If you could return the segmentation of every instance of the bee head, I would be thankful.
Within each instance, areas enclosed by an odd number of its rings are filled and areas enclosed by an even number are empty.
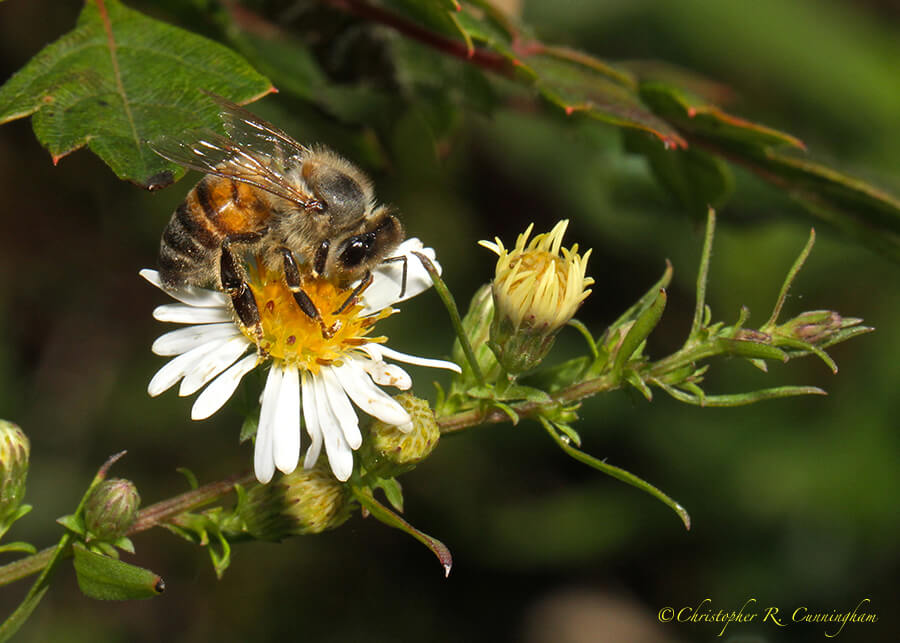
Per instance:
[[[326,272],[341,285],[347,285],[361,278],[370,270],[389,257],[403,238],[403,229],[397,218],[384,209],[380,207],[368,220],[364,229],[336,244],[326,263]]]
[[[351,227],[368,214],[374,201],[374,195],[370,180],[355,167],[347,161],[329,150],[320,147],[303,165],[302,174],[306,185],[322,207],[322,212],[328,219],[332,226],[339,230]]]

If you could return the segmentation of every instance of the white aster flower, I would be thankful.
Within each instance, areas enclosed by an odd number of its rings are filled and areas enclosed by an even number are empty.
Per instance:
[[[187,396],[203,389],[192,407],[192,420],[206,419],[220,409],[232,395],[243,377],[256,367],[271,363],[261,398],[261,410],[255,443],[254,468],[259,482],[268,483],[277,469],[290,474],[298,466],[301,450],[301,412],[310,442],[303,461],[305,469],[314,466],[324,446],[332,472],[341,481],[349,480],[353,467],[353,452],[363,443],[355,406],[375,418],[407,432],[412,428],[411,418],[405,409],[379,387],[389,385],[405,391],[413,385],[409,373],[391,361],[459,371],[453,362],[416,357],[393,350],[383,344],[386,338],[369,336],[375,323],[397,311],[391,305],[419,294],[432,285],[430,277],[413,252],[425,253],[440,270],[431,248],[424,248],[419,239],[408,239],[399,246],[395,255],[407,257],[406,291],[400,299],[403,262],[385,263],[372,270],[373,281],[356,302],[337,316],[329,311],[338,310],[352,289],[340,289],[323,280],[303,284],[329,327],[337,328],[332,336],[325,338],[318,323],[308,318],[298,307],[280,274],[259,269],[249,271],[248,280],[259,307],[264,337],[260,344],[236,322],[229,298],[222,292],[190,286],[173,289],[164,288],[156,270],[142,269],[141,276],[180,302],[157,307],[153,314],[157,320],[188,325],[160,336],[151,346],[155,354],[174,357],[155,374],[148,386],[150,396],[158,395],[180,382],[179,395]]]

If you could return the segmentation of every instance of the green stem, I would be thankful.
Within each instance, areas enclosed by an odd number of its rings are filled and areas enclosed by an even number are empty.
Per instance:
[[[715,211],[711,208],[709,208],[705,235],[696,287],[697,293],[697,297],[694,316],[692,326],[688,338],[688,342],[698,334],[703,322],[705,307],[705,298],[711,252],[715,227]]]
[[[435,289],[447,309],[452,325],[472,371],[479,385],[485,386],[486,382],[464,329],[462,323],[458,308],[452,295],[431,260],[424,254],[417,252],[413,252],[431,277]]]
[[[244,472],[198,488],[152,505],[140,511],[135,522],[129,530],[128,535],[133,535],[164,523],[185,512],[213,502],[231,492],[237,484],[246,484],[254,479],[251,473]],[[62,557],[70,555],[70,550],[60,551],[60,544],[0,567],[0,587],[47,569],[56,562],[54,556],[58,551]],[[62,537],[67,538],[68,533]]]

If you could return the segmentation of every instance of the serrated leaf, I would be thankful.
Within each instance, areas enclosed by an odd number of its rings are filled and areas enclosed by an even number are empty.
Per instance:
[[[677,130],[646,107],[634,90],[610,78],[608,74],[599,72],[594,66],[545,54],[525,57],[524,62],[537,74],[536,86],[543,96],[563,109],[567,115],[579,113],[613,125],[646,131],[660,139],[666,147],[687,148],[687,143]]]
[[[685,92],[674,87],[660,83],[649,82],[640,84],[639,92],[643,100],[660,116],[686,130],[705,137],[756,146],[786,145],[802,149],[806,149],[802,141],[793,136],[777,130],[727,113],[716,106],[691,97]]]
[[[103,159],[119,177],[151,190],[167,186],[185,171],[156,155],[145,143],[162,135],[175,135],[182,130],[206,127],[219,128],[216,106],[198,90],[204,89],[238,102],[249,102],[274,90],[270,82],[251,68],[243,58],[215,42],[145,16],[122,5],[116,0],[88,0],[73,30],[45,48],[0,88],[0,124],[33,114],[33,128],[38,139],[51,154],[54,162],[85,145]]]
[[[152,598],[164,592],[165,584],[160,576],[148,570],[90,551],[76,542],[73,546],[74,564],[79,588],[87,596],[101,600],[127,600]]]

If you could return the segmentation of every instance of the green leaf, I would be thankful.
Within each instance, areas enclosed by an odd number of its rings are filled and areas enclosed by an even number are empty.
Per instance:
[[[587,454],[572,446],[567,438],[558,434],[555,425],[542,417],[538,417],[541,423],[560,448],[568,455],[580,462],[650,494],[674,510],[682,521],[686,529],[690,530],[691,520],[687,511],[679,504],[655,486],[625,470],[605,462]]]
[[[785,352],[774,346],[753,341],[727,338],[716,338],[715,343],[716,347],[724,353],[741,356],[751,359],[769,359],[782,362],[786,362],[789,358]]]
[[[101,600],[127,600],[152,598],[164,592],[165,584],[161,577],[151,571],[105,556],[90,551],[78,543],[73,545],[74,565],[79,587],[86,596]]]
[[[448,548],[440,541],[419,530],[411,525],[402,518],[382,505],[375,499],[370,490],[351,484],[351,489],[354,496],[369,513],[382,523],[405,532],[428,547],[436,556],[444,569],[445,577],[449,575],[452,567],[452,557]]]
[[[250,102],[274,90],[268,80],[252,69],[243,58],[219,44],[132,11],[115,0],[87,0],[75,29],[46,47],[0,89],[0,124],[33,114],[34,133],[51,154],[54,162],[85,145],[104,160],[119,177],[149,189],[165,187],[184,174],[184,170],[156,155],[145,142],[163,135],[176,135],[183,130],[204,127],[219,128],[215,105],[198,90],[204,89],[239,102]]]
[[[0,552],[22,552],[30,554],[35,554],[37,550],[32,544],[21,541],[14,541],[0,546]]]
[[[404,510],[404,502],[401,484],[394,478],[379,478],[376,482],[372,484],[372,488],[380,488],[385,494],[385,496],[393,508],[402,513]]]
[[[243,443],[255,436],[258,428],[258,415],[248,415],[243,421],[239,437],[239,443]]]
[[[28,596],[6,620],[0,626],[0,643],[4,643],[10,639],[21,627],[25,623],[44,596],[49,588],[49,586],[45,586],[33,594]]]
[[[630,307],[616,320],[612,323],[604,334],[601,342],[605,342],[609,338],[613,331],[626,324],[635,320],[657,301],[660,290],[668,287],[671,281],[673,274],[673,268],[671,262],[666,259],[666,266],[663,274],[660,279],[647,290],[638,301]]]
[[[627,151],[644,156],[657,180],[672,196],[683,209],[696,219],[701,219],[706,213],[709,206],[719,208],[727,201],[734,189],[735,180],[732,171],[725,162],[695,147],[684,149],[667,149],[656,140],[640,132],[625,130],[625,146]]]
[[[559,57],[558,50],[548,50],[552,51],[553,55],[541,54],[525,57],[524,62],[536,75],[535,85],[541,94],[552,103],[560,107],[568,115],[579,113],[616,126],[638,129],[654,135],[668,148],[687,148],[687,142],[669,123],[658,117],[643,104],[634,89],[612,79],[607,73],[598,71],[597,66],[585,64],[585,60]]]
[[[639,91],[642,98],[659,115],[683,129],[706,138],[716,139],[760,147],[783,145],[805,149],[805,145],[797,138],[769,127],[743,119],[727,113],[714,105],[693,99],[685,92],[674,87],[660,83],[650,82],[641,84]]]
[[[786,386],[759,390],[741,394],[707,395],[699,391],[691,393],[669,385],[659,380],[654,379],[653,383],[661,387],[671,396],[679,401],[703,407],[729,407],[746,405],[765,400],[805,395],[828,395],[825,391],[817,387],[803,386]]]
[[[632,356],[655,328],[660,320],[666,306],[667,298],[665,289],[660,289],[653,303],[640,314],[626,334],[616,354],[613,366],[613,371],[616,376],[620,375],[625,364]]]

